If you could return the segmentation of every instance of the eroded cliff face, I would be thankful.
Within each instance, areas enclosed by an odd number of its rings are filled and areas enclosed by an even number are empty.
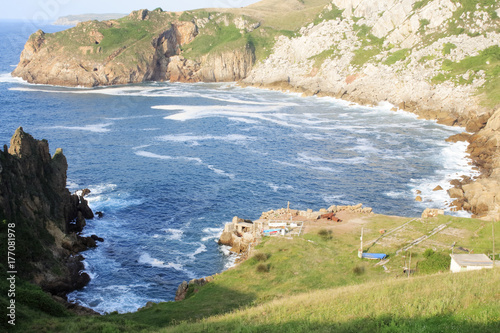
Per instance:
[[[365,104],[376,104],[381,101],[388,101],[398,107],[450,125],[458,123],[465,126],[471,120],[487,113],[492,114],[491,107],[484,107],[477,91],[485,85],[488,73],[480,66],[447,77],[447,68],[465,59],[479,55],[481,51],[498,46],[500,21],[492,14],[494,9],[500,12],[499,5],[464,9],[459,1],[443,0],[419,1],[413,0],[369,1],[351,0],[334,0],[324,10],[322,15],[331,19],[302,28],[296,38],[281,36],[277,42],[270,57],[255,68],[244,81],[249,84],[266,86],[287,83],[292,89],[306,91],[310,94],[329,95]]]
[[[91,280],[86,273],[81,273],[83,266],[78,252],[97,245],[93,239],[77,236],[85,225],[85,218],[93,218],[93,214],[84,198],[70,193],[66,186],[67,161],[61,149],[57,149],[55,155],[50,157],[48,142],[36,140],[19,127],[11,139],[10,147],[4,146],[4,152],[0,151],[0,220],[4,221],[2,228],[9,224],[15,224],[16,244],[16,261],[19,275],[34,282],[55,295],[62,296],[71,291],[82,287]]]
[[[331,96],[362,104],[375,105],[382,101],[388,101],[398,109],[406,110],[446,125],[460,125],[473,135],[463,135],[460,139],[470,141],[469,152],[474,163],[482,173],[479,179],[459,179],[453,183],[457,186],[450,192],[455,208],[471,211],[477,218],[500,219],[500,162],[499,151],[500,109],[498,103],[498,74],[494,68],[498,68],[500,31],[500,5],[450,0],[432,0],[428,1],[402,0],[379,1],[371,0],[332,0],[320,16],[325,19],[302,28],[295,37],[280,36],[268,58],[254,67],[242,84],[301,92],[306,95]]]
[[[167,69],[167,74],[166,78],[172,82],[230,82],[242,80],[247,76],[255,62],[255,57],[254,50],[248,45],[241,49],[233,50],[215,54],[208,55],[202,58],[200,62],[187,59],[181,56],[171,57]]]
[[[32,83],[47,84],[66,86],[81,86],[90,87],[155,81],[208,82],[235,81],[246,77],[255,60],[253,49],[248,46],[239,49],[208,55],[199,59],[186,60],[181,54],[181,48],[194,40],[198,34],[198,27],[195,22],[174,20],[167,12],[142,10],[133,12],[125,19],[100,22],[94,21],[84,22],[62,33],[46,34],[40,29],[29,38],[21,55],[19,64],[11,74]]]

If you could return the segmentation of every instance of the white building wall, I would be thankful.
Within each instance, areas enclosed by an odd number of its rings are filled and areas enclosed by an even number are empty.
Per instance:
[[[491,266],[461,266],[453,259],[451,259],[450,267],[450,271],[454,273],[466,271],[471,271],[484,269],[486,268],[490,269],[493,267]]]

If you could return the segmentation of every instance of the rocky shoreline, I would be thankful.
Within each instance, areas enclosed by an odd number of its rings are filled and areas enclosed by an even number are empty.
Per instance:
[[[83,256],[79,253],[96,246],[103,239],[95,235],[84,237],[80,235],[86,224],[86,219],[91,219],[95,217],[83,195],[71,194],[66,186],[68,164],[61,148],[57,149],[54,155],[50,157],[48,142],[44,140],[36,140],[20,127],[16,131],[10,142],[10,147],[4,146],[4,150],[0,152],[0,218],[15,226],[17,238],[16,259],[19,277],[34,283],[53,296],[55,300],[66,306],[69,310],[81,314],[98,314],[92,310],[67,302],[66,295],[74,290],[82,288],[90,281],[89,275],[84,272]]]
[[[500,108],[490,112],[479,115],[472,114],[462,115],[437,110],[416,108],[412,103],[401,102],[398,106],[393,108],[394,111],[402,110],[416,114],[422,119],[433,120],[440,124],[448,126],[459,126],[465,128],[465,132],[450,137],[445,141],[452,142],[464,141],[468,143],[467,151],[473,164],[480,171],[480,176],[475,179],[464,177],[450,181],[453,187],[449,192],[451,199],[455,199],[452,204],[455,210],[465,210],[471,212],[473,218],[481,218],[487,220],[500,220],[500,197],[495,194],[500,193],[500,156],[499,152],[500,136],[497,132],[500,127]],[[294,86],[287,82],[275,82],[267,84],[255,83],[249,83],[246,79],[238,82],[241,87],[252,87],[277,91],[298,93],[304,96],[331,97],[344,100],[362,105],[373,106],[381,102],[376,100],[360,99],[351,95],[318,90],[313,91],[301,86]]]

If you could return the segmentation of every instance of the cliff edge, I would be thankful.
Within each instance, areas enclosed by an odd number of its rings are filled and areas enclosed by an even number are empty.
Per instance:
[[[9,149],[6,144],[0,153],[0,217],[2,234],[7,234],[7,231],[15,236],[15,246],[8,250],[14,253],[15,265],[19,277],[33,282],[52,294],[63,297],[69,292],[84,287],[90,280],[89,275],[81,272],[84,268],[82,261],[83,257],[77,253],[97,245],[92,237],[81,237],[77,234],[82,230],[86,223],[85,219],[93,218],[93,214],[83,197],[70,193],[66,186],[67,161],[61,149],[57,149],[54,155],[50,157],[48,141],[35,139],[20,127],[16,131],[11,140]],[[2,253],[7,253],[7,242],[1,242]]]

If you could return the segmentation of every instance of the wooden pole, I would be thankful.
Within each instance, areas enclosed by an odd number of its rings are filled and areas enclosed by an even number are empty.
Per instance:
[[[362,226],[361,236],[360,241],[361,239],[360,249],[362,254],[363,250],[363,237],[364,229]]]
[[[495,267],[495,239],[494,230],[495,220],[493,220],[492,229],[493,246],[493,267]]]
[[[362,226],[360,241],[360,249],[358,251],[358,257],[361,258],[362,258],[363,250],[363,232],[364,228]]]
[[[410,277],[411,265],[411,259],[412,255],[410,251],[409,263],[408,272],[408,278]]]

